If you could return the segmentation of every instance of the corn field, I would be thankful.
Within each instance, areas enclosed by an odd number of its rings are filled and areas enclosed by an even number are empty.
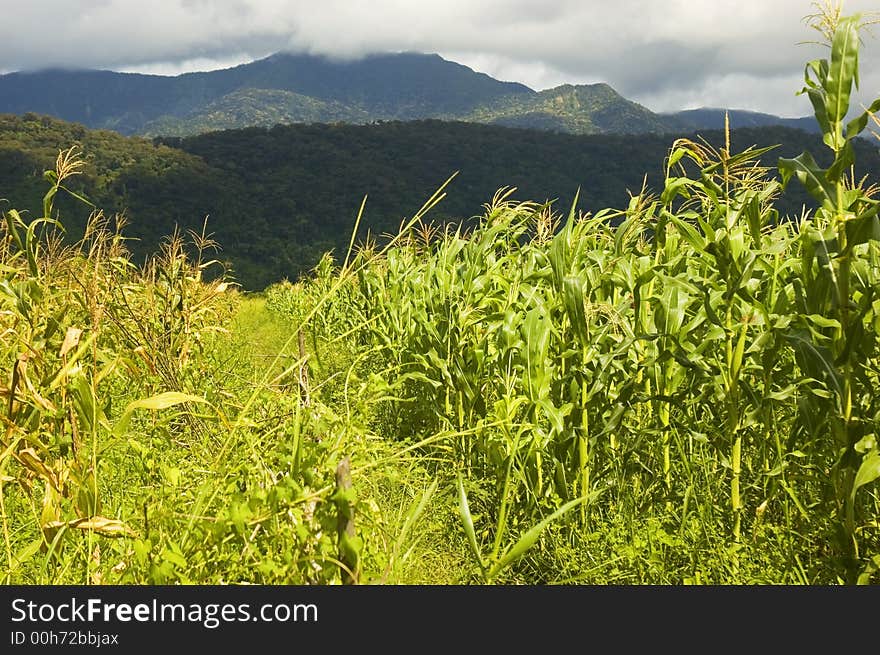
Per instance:
[[[866,128],[880,101],[846,124],[850,89],[857,75],[859,17],[837,19],[830,34],[832,59],[808,63],[805,88],[834,159],[830,168],[821,169],[810,153],[779,161],[780,181],[756,163],[767,148],[738,152],[683,138],[672,144],[661,192],[635,194],[625,210],[561,218],[548,205],[511,201],[512,190],[499,192],[474,232],[431,227],[418,217],[380,253],[369,247],[339,275],[350,278],[329,322],[353,331],[383,365],[400,399],[388,402],[386,431],[403,439],[437,436],[425,452],[455,474],[461,524],[482,579],[491,581],[526,552],[552,526],[557,539],[582,546],[583,536],[623,516],[656,519],[657,549],[688,543],[692,581],[700,577],[698,548],[720,553],[721,580],[738,581],[756,574],[756,556],[770,549],[786,561],[793,579],[809,580],[818,575],[853,582],[869,580],[880,563],[877,496],[868,485],[880,475],[877,440],[880,423],[880,223],[876,187],[848,176],[853,162],[852,140]],[[819,208],[800,217],[780,217],[773,204],[788,184],[804,183]]]
[[[515,189],[499,190],[475,229],[431,226],[426,217],[442,189],[390,240],[353,247],[339,266],[328,253],[310,279],[273,285],[258,299],[241,295],[205,254],[212,245],[207,235],[173,236],[144,269],[133,265],[119,229],[97,212],[83,242],[65,246],[53,202],[82,164],[72,149],[60,154],[39,219],[28,221],[14,209],[4,210],[0,262],[1,401],[0,490],[5,582],[81,583],[256,582],[273,584],[382,582],[553,583],[877,583],[880,563],[880,256],[880,204],[876,180],[852,178],[853,140],[873,126],[880,98],[848,122],[851,88],[857,83],[860,19],[831,13],[815,24],[828,40],[830,58],[807,63],[803,93],[811,102],[833,163],[822,169],[811,152],[778,161],[778,175],[757,163],[772,147],[733,151],[695,138],[671,143],[662,190],[634,193],[627,207],[585,215],[515,198]],[[794,184],[806,187],[817,206],[799,216],[781,216],[774,202]]]

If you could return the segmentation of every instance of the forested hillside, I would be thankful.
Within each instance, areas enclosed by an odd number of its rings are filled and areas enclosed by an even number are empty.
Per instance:
[[[724,109],[702,109],[661,115],[624,97],[607,84],[563,85],[538,92],[517,82],[504,82],[435,54],[409,53],[379,54],[349,61],[302,54],[278,53],[269,57],[226,69],[173,76],[146,75],[99,70],[47,70],[0,75],[0,113],[38,113],[129,134],[152,136],[189,136],[214,130],[283,124],[329,122],[367,123],[376,121],[433,119],[465,121],[579,134],[659,134],[723,126]],[[776,125],[814,129],[812,119],[788,119],[736,110],[730,114],[732,127]]]
[[[130,246],[138,257],[153,250],[157,242],[176,226],[199,230],[206,219],[234,273],[246,288],[260,288],[282,278],[294,278],[315,265],[323,252],[333,249],[338,258],[347,247],[361,200],[368,195],[360,236],[393,232],[456,171],[445,198],[427,217],[437,222],[465,220],[482,213],[482,207],[501,186],[516,186],[515,197],[556,201],[557,209],[566,210],[580,189],[579,210],[626,206],[630,192],[637,193],[646,177],[649,190],[662,183],[663,162],[674,136],[573,135],[463,123],[434,121],[390,122],[372,125],[307,125],[222,131],[189,138],[152,141],[99,131],[37,115],[7,116],[0,117],[0,195],[19,207],[37,211],[44,191],[43,170],[51,168],[59,149],[80,144],[87,165],[82,174],[69,182],[70,186],[109,212],[126,211]],[[732,132],[734,149],[782,144],[763,158],[772,167],[777,158],[809,150],[823,155],[819,137],[788,128],[752,128]],[[69,200],[58,200],[72,238],[84,225],[88,209]],[[880,171],[880,156],[873,144],[857,142],[859,171]],[[808,196],[792,187],[778,206],[796,216]],[[706,132],[702,135],[717,146],[721,143],[721,132]]]

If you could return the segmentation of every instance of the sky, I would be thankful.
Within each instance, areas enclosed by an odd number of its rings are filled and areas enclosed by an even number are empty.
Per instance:
[[[565,83],[606,82],[625,96],[655,111],[672,111],[703,106],[746,109],[800,117],[812,113],[807,97],[795,95],[802,88],[804,65],[808,60],[827,56],[827,48],[806,42],[822,38],[803,21],[817,6],[806,0],[163,0],[0,0],[0,72],[55,67],[92,68],[166,75],[228,67],[287,50],[350,59],[373,53],[410,51],[434,53],[505,81],[519,81],[538,91]],[[866,105],[880,95],[880,27],[865,32],[861,58],[861,91],[854,100]],[[844,14],[880,10],[879,0],[845,0]]]

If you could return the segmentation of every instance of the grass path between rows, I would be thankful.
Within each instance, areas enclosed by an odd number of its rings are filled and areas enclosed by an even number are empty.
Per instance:
[[[459,584],[473,581],[471,564],[455,513],[453,486],[440,484],[415,524],[408,531],[404,528],[408,513],[419,501],[433,480],[433,474],[414,452],[391,458],[400,445],[390,439],[373,437],[357,447],[353,469],[369,467],[364,475],[353,480],[358,496],[356,523],[359,535],[364,539],[375,560],[387,562],[383,571],[366,571],[364,582],[398,584]],[[259,295],[246,295],[242,298],[234,319],[228,327],[232,346],[240,353],[239,366],[243,364],[252,380],[258,380],[291,336],[293,327],[267,309],[265,299]],[[279,371],[293,361],[292,353],[285,355],[276,366]],[[312,385],[320,385],[322,379],[312,370]],[[296,348],[295,340],[289,344],[289,352]]]

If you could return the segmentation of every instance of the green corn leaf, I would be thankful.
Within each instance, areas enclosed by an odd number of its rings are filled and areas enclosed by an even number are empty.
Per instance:
[[[860,134],[866,127],[869,121],[870,115],[880,111],[880,98],[877,98],[868,108],[868,109],[847,124],[846,129],[846,136],[848,140]]]
[[[854,164],[855,160],[855,154],[851,141],[846,141],[838,153],[833,163],[827,170],[826,175],[826,179],[833,183],[844,178],[847,173]]]
[[[794,158],[780,158],[777,163],[783,182],[783,187],[787,185],[792,176],[797,177],[811,195],[823,205],[836,206],[836,193],[826,177],[826,171],[819,167],[810,153],[806,152]]]
[[[732,369],[730,373],[731,378],[734,383],[738,380],[740,371],[742,367],[744,352],[744,348],[746,340],[748,324],[743,322],[741,329],[735,348],[732,365]]]
[[[667,180],[666,185],[661,195],[660,200],[662,204],[666,205],[670,203],[679,195],[687,198],[691,197],[687,187],[694,185],[694,181],[685,177],[680,177],[676,178],[671,178]]]
[[[550,399],[542,398],[537,401],[536,405],[541,408],[549,420],[554,431],[558,434],[563,434],[565,426],[564,419],[570,413],[573,408],[573,404],[567,403],[561,407],[557,408]]]
[[[572,509],[584,503],[593,500],[599,493],[594,492],[568,502],[563,505],[549,516],[545,518],[521,536],[513,546],[507,549],[499,559],[491,568],[487,574],[487,578],[491,580],[507,567],[525,554],[536,542],[542,533],[549,525]]]
[[[877,217],[880,212],[880,203],[875,203],[870,209],[857,217],[846,221],[845,227],[847,238],[847,245],[842,254],[847,254],[854,247],[868,242],[872,240],[876,241],[880,241],[880,218]]]
[[[60,188],[57,183],[57,177],[56,181],[43,198],[43,216],[50,219],[52,210],[54,198]],[[45,172],[50,174],[50,170]],[[54,176],[54,171],[51,172]]]
[[[725,323],[721,319],[713,308],[721,305],[723,293],[719,291],[711,292],[707,289],[703,292],[703,305],[709,320],[717,326],[724,327]]]
[[[23,252],[25,248],[24,244],[18,231],[18,226],[24,226],[24,222],[18,211],[14,209],[11,209],[3,213],[7,225],[7,229],[19,251]]]
[[[824,90],[819,82],[823,80],[827,79],[830,66],[827,59],[817,59],[807,63],[805,69],[805,81],[806,87],[799,93],[804,93],[812,89],[823,91]],[[810,73],[812,72],[817,81],[812,80]]]
[[[671,214],[670,213],[669,219],[676,227],[683,239],[689,243],[697,252],[703,251],[706,246],[706,239],[689,223]]]
[[[875,450],[865,456],[859,468],[854,480],[851,495],[851,500],[854,501],[857,490],[861,487],[874,481],[880,477],[880,452]]]
[[[833,125],[843,120],[848,112],[851,92],[854,83],[858,89],[858,63],[859,41],[858,28],[860,17],[858,15],[841,18],[831,42],[831,63],[824,86],[827,95],[826,100],[826,107],[829,122]]]
[[[761,232],[764,222],[767,218],[766,213],[762,210],[760,198],[756,195],[752,195],[744,204],[743,210],[747,223],[754,248],[761,249],[762,245],[762,236]]]
[[[836,329],[840,328],[840,322],[835,319],[829,318],[819,314],[812,314],[804,317],[806,319],[812,324],[821,328],[827,328]]]
[[[766,396],[767,399],[778,401],[784,401],[788,400],[798,392],[799,385],[791,384],[778,391],[768,393]]]
[[[589,346],[589,332],[584,305],[584,299],[585,295],[583,286],[583,282],[578,276],[566,276],[563,281],[564,289],[563,299],[565,308],[573,329],[583,347]]]
[[[806,93],[814,109],[814,114],[823,135],[823,140],[829,148],[834,147],[831,139],[832,129],[828,117],[826,105],[826,95],[823,89],[815,86],[807,86],[800,93]],[[821,80],[827,78],[827,71],[828,65],[827,60],[816,60],[808,64],[805,73],[808,83],[812,85],[812,80],[809,80],[809,73],[812,69]]]
[[[785,337],[802,357],[801,364],[814,379],[820,380],[824,378],[830,383],[835,396],[839,402],[843,395],[840,377],[831,360],[829,355],[825,349],[820,350],[815,347],[812,342],[800,334],[794,333]],[[824,390],[816,389],[815,392]]]
[[[553,239],[549,249],[549,258],[555,282],[557,288],[561,288],[564,276],[568,273],[571,261],[571,249],[570,242],[572,235],[575,216],[576,205],[578,200],[578,194],[576,194],[565,226]]]
[[[601,432],[596,436],[603,437],[616,431],[626,411],[626,406],[622,403],[618,402],[611,414],[608,418]]]
[[[81,202],[93,208],[97,208],[97,206],[83,195],[73,191],[70,189],[62,185],[60,185],[59,189],[63,189],[67,193]]]
[[[697,221],[701,230],[706,237],[707,243],[711,243],[715,241],[716,237],[716,231],[705,217],[701,215],[697,215]]]
[[[472,518],[466,493],[464,489],[462,475],[458,474],[457,483],[459,495],[459,512],[468,542],[481,568],[485,570],[485,565],[482,554],[477,542]]]
[[[525,362],[528,368],[529,376],[530,392],[533,397],[540,397],[545,393],[549,384],[546,373],[548,351],[552,327],[546,311],[537,306],[527,313],[523,326],[524,335],[526,343]]]
[[[689,279],[682,275],[674,276],[668,276],[658,272],[657,277],[661,279],[665,287],[674,288],[679,289],[689,296],[695,296],[700,294],[700,289],[695,285],[693,280]]]
[[[81,422],[81,427],[90,430],[94,428],[96,421],[100,423],[105,417],[101,408],[97,403],[91,386],[85,376],[79,376],[72,380],[69,386],[74,407]]]
[[[522,318],[520,314],[513,308],[508,308],[505,313],[498,332],[499,336],[499,345],[506,351],[508,351],[520,343],[519,333],[518,329]]]
[[[666,167],[667,171],[669,171],[686,155],[692,154],[690,148],[678,147],[671,153],[668,159]]]
[[[37,277],[38,271],[36,257],[39,250],[38,241],[36,234],[36,229],[40,226],[45,224],[52,225],[63,231],[61,224],[56,220],[49,218],[39,218],[30,222],[27,226],[25,237],[24,250],[28,260],[30,273],[32,277]]]

